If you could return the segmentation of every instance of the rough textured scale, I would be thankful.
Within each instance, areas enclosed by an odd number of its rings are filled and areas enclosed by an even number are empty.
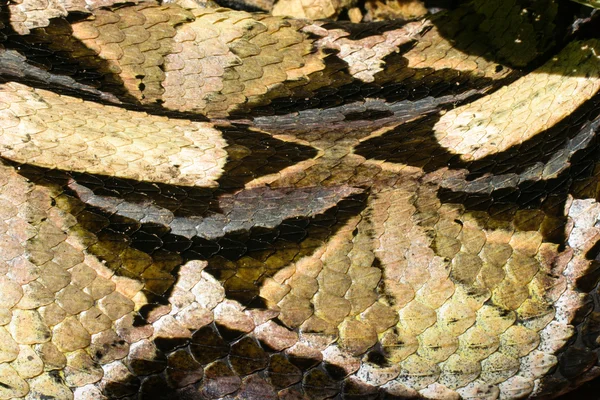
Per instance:
[[[597,13],[571,2],[554,0],[472,0],[419,20],[360,23],[316,21],[229,9],[190,1],[14,0],[0,4],[0,399],[378,399],[382,398],[483,399],[555,398],[600,375],[600,311],[599,307],[600,177],[598,132],[600,121],[600,43]],[[339,14],[334,2],[296,2],[304,15]],[[247,8],[269,2],[238,2]],[[285,15],[285,1],[273,13]]]

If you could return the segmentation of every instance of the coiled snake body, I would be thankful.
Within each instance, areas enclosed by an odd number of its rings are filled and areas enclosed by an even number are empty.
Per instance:
[[[595,37],[596,15],[573,3],[553,0],[472,0],[427,19],[356,24],[295,19],[191,4],[89,0],[19,0],[1,4],[0,95],[0,398],[51,399],[275,399],[374,398],[503,399],[555,397],[599,375],[598,246],[600,223],[598,144],[595,134],[600,123],[600,41]]]

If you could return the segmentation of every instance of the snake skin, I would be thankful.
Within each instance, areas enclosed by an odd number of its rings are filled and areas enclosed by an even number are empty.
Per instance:
[[[600,41],[596,12],[571,2],[554,0],[472,0],[421,20],[353,23],[295,19],[201,5],[185,0],[161,4],[152,1],[76,0],[2,0],[0,8],[0,399],[402,399],[548,399],[557,397],[600,375],[600,199],[599,143],[595,134],[600,128]]]

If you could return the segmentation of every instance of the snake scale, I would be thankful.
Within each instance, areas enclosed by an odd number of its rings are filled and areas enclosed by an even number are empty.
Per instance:
[[[444,10],[420,19],[353,23],[290,18],[187,1],[49,0],[2,0],[0,8],[0,399],[450,399],[553,399],[600,375],[600,201],[600,144],[595,134],[600,128],[600,44],[597,14],[591,8],[564,0],[478,0],[445,3]]]

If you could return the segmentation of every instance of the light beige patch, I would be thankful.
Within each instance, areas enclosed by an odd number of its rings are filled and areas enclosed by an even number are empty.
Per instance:
[[[218,131],[209,124],[184,120],[175,120],[97,104],[41,90],[35,90],[21,84],[10,83],[0,86],[0,155],[10,160],[50,168],[106,175],[137,180],[164,182],[169,184],[197,186],[216,186],[227,158],[226,143]]]
[[[388,55],[399,50],[399,46],[419,38],[421,34],[431,26],[431,22],[427,21],[420,21],[416,22],[410,22],[398,29],[388,31],[380,35],[371,35],[359,40],[353,40],[346,37],[350,34],[342,29],[336,29],[328,31],[326,36],[316,42],[320,48],[338,50],[337,56],[348,64],[348,70],[353,77],[364,82],[373,82],[377,73],[383,71],[384,62],[383,59]],[[305,28],[306,31],[319,30],[314,26]]]
[[[296,18],[321,19],[332,18],[342,10],[355,2],[351,0],[302,0],[298,1],[292,0],[280,0],[273,6],[272,14],[278,16],[288,16]]]
[[[597,93],[600,88],[600,40],[590,40],[571,43],[561,52],[537,70],[489,95],[469,104],[450,111],[443,115],[434,127],[435,136],[441,145],[465,160],[475,160],[504,151],[513,146],[532,138],[568,116],[585,102]]]
[[[21,0],[17,1],[9,2],[8,8],[10,17],[10,23],[13,29],[19,34],[24,35],[29,33],[31,29],[39,28],[48,26],[50,19],[59,17],[63,17],[67,15],[67,10],[65,9],[64,0]]]

